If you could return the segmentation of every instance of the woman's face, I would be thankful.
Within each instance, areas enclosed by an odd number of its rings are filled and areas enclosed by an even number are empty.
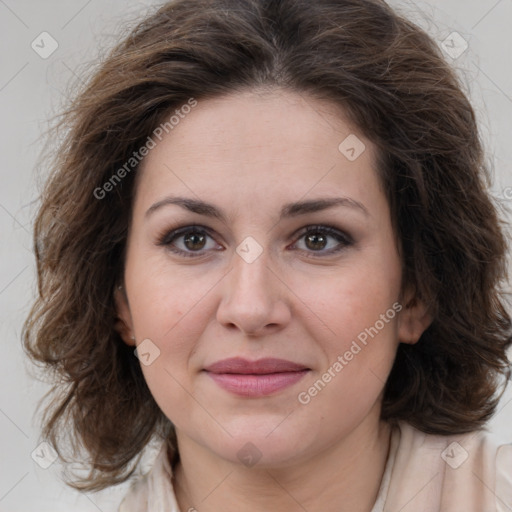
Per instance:
[[[388,205],[375,171],[375,147],[338,114],[331,104],[291,92],[277,91],[263,94],[247,92],[199,102],[148,154],[139,173],[128,241],[125,274],[126,302],[121,294],[116,295],[119,314],[126,327],[121,331],[127,343],[134,334],[145,379],[160,408],[176,427],[179,442],[194,445],[233,462],[246,463],[248,459],[275,467],[304,459],[336,445],[366,425],[378,423],[382,390],[393,363],[398,342],[415,342],[425,326],[414,307],[406,307],[406,297],[401,297],[401,264],[394,237]]]

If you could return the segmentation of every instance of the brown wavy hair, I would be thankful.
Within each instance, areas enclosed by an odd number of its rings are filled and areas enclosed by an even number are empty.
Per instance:
[[[506,310],[502,288],[506,275],[506,242],[498,210],[488,191],[490,176],[473,110],[456,75],[429,35],[380,0],[179,0],[166,4],[144,19],[109,53],[66,111],[56,129],[62,134],[41,199],[34,234],[39,293],[24,326],[24,344],[31,357],[53,372],[54,386],[44,419],[43,434],[61,454],[85,449],[89,473],[73,484],[92,491],[123,481],[133,473],[143,449],[156,433],[164,437],[176,454],[177,447],[172,425],[156,405],[145,382],[137,359],[115,329],[117,317],[113,298],[115,287],[123,282],[124,254],[134,191],[134,169],[99,200],[97,192],[147,140],[155,128],[176,109],[194,97],[197,101],[248,89],[277,87],[331,101],[377,146],[379,175],[389,202],[403,266],[403,284],[413,285],[434,319],[416,345],[400,344],[384,393],[381,417],[390,421],[403,419],[426,433],[450,434],[467,432],[481,427],[494,413],[502,385],[511,375],[505,349],[511,344],[511,320]]]

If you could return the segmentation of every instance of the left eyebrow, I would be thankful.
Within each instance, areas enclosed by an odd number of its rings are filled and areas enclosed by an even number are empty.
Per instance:
[[[338,197],[334,198],[324,198],[292,203],[287,204],[282,208],[280,218],[293,217],[304,214],[316,212],[331,208],[338,206],[347,207],[361,212],[366,216],[370,216],[368,209],[360,202],[348,197]]]
[[[335,198],[322,198],[304,201],[289,203],[283,206],[280,213],[280,219],[293,217],[325,210],[338,206],[345,207],[361,212],[366,216],[370,216],[368,209],[360,202],[348,197],[337,197]],[[145,213],[146,218],[163,206],[175,204],[192,212],[209,217],[216,218],[225,222],[226,216],[224,212],[212,204],[199,200],[183,197],[169,196],[153,204]]]

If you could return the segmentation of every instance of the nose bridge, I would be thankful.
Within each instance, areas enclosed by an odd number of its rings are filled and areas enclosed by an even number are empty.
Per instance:
[[[244,301],[252,297],[252,302],[260,307],[264,304],[268,304],[271,298],[274,287],[271,282],[275,277],[268,267],[269,260],[264,250],[260,255],[253,260],[245,258],[238,253],[233,257],[233,269],[230,284],[230,296]],[[243,250],[242,243],[239,251]]]
[[[233,258],[233,267],[226,280],[221,301],[218,312],[218,320],[225,325],[234,325],[246,333],[256,333],[271,327],[275,328],[284,325],[289,319],[289,313],[288,308],[283,300],[281,288],[277,282],[277,278],[269,267],[270,263],[267,252],[263,251],[254,259],[244,257],[244,253],[238,254],[244,248],[242,242]]]

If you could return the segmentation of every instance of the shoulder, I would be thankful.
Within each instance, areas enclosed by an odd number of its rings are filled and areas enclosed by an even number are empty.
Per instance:
[[[508,512],[512,511],[512,443],[498,446],[496,458],[496,486],[495,491],[497,499],[498,512]]]
[[[386,504],[403,512],[422,510],[450,512],[471,512],[512,511],[512,445],[497,445],[485,431],[477,431],[460,435],[445,436],[426,434],[403,422],[399,422],[395,436],[399,439],[395,444],[395,459]]]
[[[138,511],[143,512],[148,511],[148,474],[134,482],[119,507],[118,512],[131,512]]]

